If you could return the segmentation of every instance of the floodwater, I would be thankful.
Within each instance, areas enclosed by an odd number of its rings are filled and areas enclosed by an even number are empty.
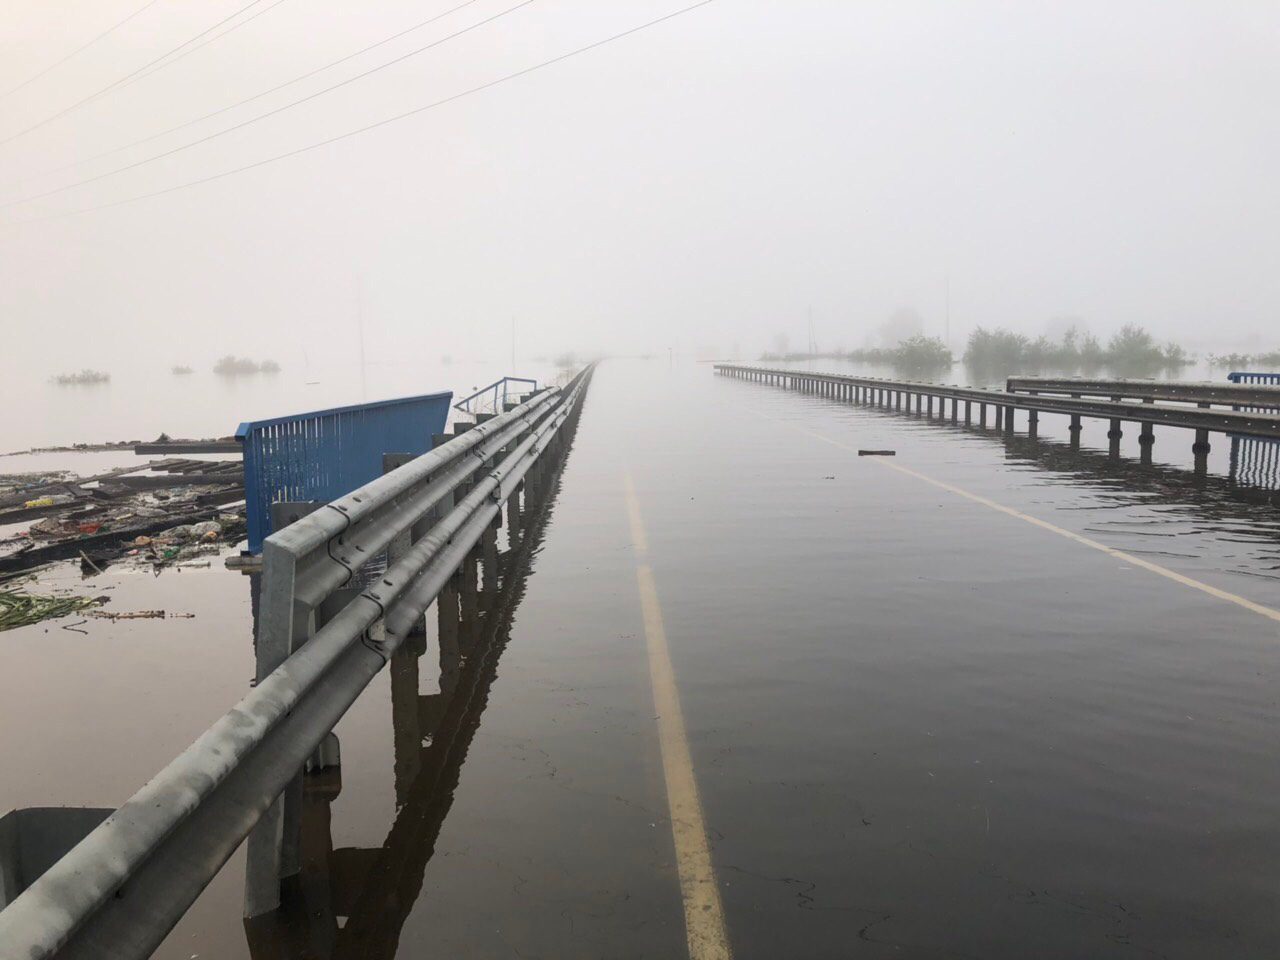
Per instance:
[[[1280,917],[1274,907],[1280,847],[1279,679],[1280,514],[1267,492],[1232,482],[1218,436],[1210,478],[1193,477],[1186,433],[1157,427],[1154,466],[1138,466],[1136,432],[1112,459],[1101,427],[1086,426],[1081,452],[1067,448],[1065,425],[1044,414],[1038,442],[717,377],[705,366],[614,360],[597,369],[559,484],[548,503],[527,502],[513,541],[509,521],[479,572],[431,612],[424,655],[400,654],[341,721],[341,778],[316,779],[308,793],[303,873],[277,915],[242,922],[243,860],[236,855],[155,955],[166,958],[446,957],[677,957],[687,955],[685,921],[637,567],[652,568],[729,946],[734,957],[1274,957],[1280,948]],[[166,606],[195,619],[86,624],[82,635],[53,623],[0,634],[0,721],[7,730],[0,807],[119,804],[246,691],[251,670],[249,579],[217,569],[148,576],[108,570],[91,589],[114,588],[114,609]],[[643,546],[629,520],[628,477],[642,521]],[[894,458],[858,457],[858,448],[896,450]]]
[[[162,432],[176,438],[231,437],[241,422],[398,397],[452,390],[456,400],[508,374],[554,383],[563,370],[545,360],[471,359],[447,363],[414,358],[374,363],[360,364],[294,365],[274,374],[219,376],[204,366],[185,376],[143,367],[113,369],[111,382],[87,385],[57,385],[35,370],[13,370],[5,379],[6,408],[16,412],[0,423],[0,453],[74,444],[153,440]],[[48,467],[31,467],[0,458],[0,473]]]

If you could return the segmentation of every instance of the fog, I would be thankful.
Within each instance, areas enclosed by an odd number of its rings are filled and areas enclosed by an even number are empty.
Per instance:
[[[140,0],[6,1],[0,45],[0,91],[0,123],[0,269],[7,404],[21,378],[89,366],[112,370],[207,368],[223,353],[275,357],[286,366],[354,361],[361,316],[368,361],[494,357],[524,360],[565,350],[749,358],[785,339],[801,350],[812,332],[823,349],[868,343],[895,313],[914,312],[926,335],[945,337],[958,352],[976,324],[1034,334],[1060,329],[1065,316],[1103,337],[1129,322],[1194,349],[1276,348],[1280,241],[1280,57],[1280,7],[1270,3],[772,2],[717,0],[614,42],[342,141],[209,182],[133,200],[300,148],[490,82],[680,9],[678,2],[537,0],[380,72],[190,149],[36,201],[13,203],[178,147],[260,115],[513,7],[518,0],[478,0],[433,24],[255,102],[93,162],[52,172],[270,89],[457,5],[451,2],[258,2],[151,73],[145,71],[45,124],[46,118],[112,84],[245,7],[241,0],[185,4],[162,0],[31,83],[26,81],[144,5]]]

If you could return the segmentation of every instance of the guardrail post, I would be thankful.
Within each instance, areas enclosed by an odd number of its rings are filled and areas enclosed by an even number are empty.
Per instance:
[[[301,773],[299,769],[292,793],[289,789],[275,800],[250,833],[246,842],[246,870],[244,916],[253,917],[270,912],[279,906],[281,880],[298,872],[297,846],[287,842],[289,835],[295,837],[300,815]],[[281,571],[288,574],[263,583],[268,593],[263,599],[265,606],[276,613],[276,617],[263,616],[255,644],[255,682],[261,682],[311,636],[316,628],[316,611],[298,602],[293,595],[292,573]],[[319,502],[294,503],[282,501],[271,506],[272,530],[280,530],[323,507]],[[287,612],[291,623],[280,622]]]
[[[412,529],[403,532],[395,537],[387,547],[387,566],[390,567],[400,560],[419,539],[426,534],[435,520],[434,512],[413,525]],[[383,474],[388,473],[416,459],[417,455],[404,453],[385,453],[383,457]],[[426,635],[425,616],[414,625],[408,636],[415,646],[422,646],[417,655],[425,652],[425,639]]]
[[[1110,441],[1109,448],[1109,454],[1113,460],[1118,458],[1120,453],[1120,442],[1123,435],[1122,426],[1122,421],[1117,418],[1111,418],[1109,422],[1110,426],[1107,435]],[[1122,398],[1114,396],[1110,398],[1114,402],[1119,402]]]
[[[1192,449],[1194,457],[1194,472],[1197,477],[1202,478],[1207,475],[1207,460],[1211,447],[1209,440],[1209,434],[1207,429],[1196,429]],[[1211,405],[1205,401],[1197,405],[1202,408],[1207,408]]]
[[[1152,448],[1155,440],[1153,425],[1149,422],[1143,422],[1140,427],[1140,432],[1138,440],[1140,447],[1140,460],[1142,465],[1149,466],[1153,463],[1153,453]],[[1147,404],[1155,403],[1153,399],[1148,398],[1142,401]]]

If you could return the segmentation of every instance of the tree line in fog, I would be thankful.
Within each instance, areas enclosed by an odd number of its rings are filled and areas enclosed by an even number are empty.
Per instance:
[[[792,352],[785,349],[786,337],[779,334],[775,350],[761,355],[764,361],[832,358],[884,365],[909,375],[938,375],[962,359],[973,378],[991,380],[1011,375],[1048,373],[1092,375],[1104,370],[1118,376],[1150,376],[1160,373],[1174,373],[1194,361],[1187,351],[1176,343],[1159,341],[1141,325],[1126,324],[1105,342],[1074,324],[1055,338],[1044,334],[1035,338],[1000,327],[977,327],[970,333],[963,354],[957,358],[942,339],[910,331],[918,323],[910,311],[900,311],[879,332],[882,340],[892,341],[886,346],[868,346],[851,350]],[[1205,360],[1214,365],[1239,368],[1280,365],[1280,350],[1267,353],[1208,355]]]

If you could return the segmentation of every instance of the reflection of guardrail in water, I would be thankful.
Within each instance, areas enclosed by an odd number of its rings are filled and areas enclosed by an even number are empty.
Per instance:
[[[532,379],[506,376],[480,389],[454,404],[454,409],[471,414],[482,412],[495,412],[508,401],[510,389],[513,384],[525,384],[531,390],[537,390],[537,381]],[[492,393],[492,400],[486,405],[476,403],[477,399]]]
[[[249,553],[259,553],[266,537],[272,533],[271,504],[282,501],[330,501],[349,492],[381,475],[383,454],[389,452],[422,454],[431,448],[432,436],[444,430],[452,393],[446,392],[336,408],[240,424],[236,434],[243,450]]]
[[[590,368],[563,389],[549,388],[483,423],[459,425],[460,433],[442,445],[279,530],[264,542],[262,608],[258,640],[259,683],[241,702],[0,913],[0,941],[13,956],[143,958],[152,952],[252,829],[245,911],[253,915],[275,907],[281,877],[296,871],[300,771],[375,674],[386,664],[522,482],[541,483],[560,447],[561,427],[578,411],[590,374]],[[368,589],[347,588],[363,566],[386,552],[387,571]]]

